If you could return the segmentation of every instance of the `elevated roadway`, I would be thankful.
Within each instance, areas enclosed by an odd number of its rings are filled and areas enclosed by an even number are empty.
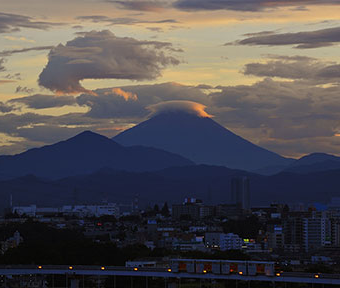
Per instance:
[[[81,265],[69,266],[43,265],[45,266],[0,266],[0,275],[3,276],[28,275],[64,275],[70,277],[70,278],[78,276],[117,276],[140,277],[147,277],[193,279],[220,280],[231,280],[254,281],[273,282],[296,283],[322,284],[329,285],[336,285],[336,287],[340,287],[340,274],[324,274],[304,273],[284,272],[271,276],[258,275],[254,276],[234,274],[227,275],[207,273],[202,274],[190,273],[175,273],[167,268],[140,268],[113,266],[79,266]]]

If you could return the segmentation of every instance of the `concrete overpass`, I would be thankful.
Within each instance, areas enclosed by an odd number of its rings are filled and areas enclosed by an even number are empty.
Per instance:
[[[286,272],[278,273],[274,276],[269,276],[259,275],[253,276],[234,274],[225,275],[208,273],[203,274],[189,273],[175,273],[166,268],[135,268],[111,266],[63,266],[45,265],[43,266],[12,266],[0,267],[0,275],[3,277],[25,275],[39,275],[43,276],[60,275],[65,276],[66,280],[66,283],[70,283],[70,287],[75,288],[79,287],[79,276],[98,276],[99,279],[102,276],[113,276],[116,280],[116,276],[135,277],[146,277],[146,288],[147,286],[147,278],[154,277],[168,279],[189,279],[222,280],[238,280],[247,281],[249,284],[253,281],[271,282],[275,287],[275,283],[308,283],[314,285],[314,284],[335,285],[340,288],[340,274],[324,274],[302,273]],[[116,287],[116,283],[114,280],[114,287]]]

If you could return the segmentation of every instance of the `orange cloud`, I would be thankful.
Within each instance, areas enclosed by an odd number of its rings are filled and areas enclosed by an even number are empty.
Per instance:
[[[114,88],[113,87],[112,92],[115,94],[122,97],[127,101],[131,100],[136,101],[138,100],[138,96],[136,94],[126,91],[122,90],[124,89],[118,88]]]

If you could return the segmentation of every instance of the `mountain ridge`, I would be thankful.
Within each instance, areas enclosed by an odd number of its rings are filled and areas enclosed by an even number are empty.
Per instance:
[[[5,200],[0,203],[0,208],[4,208],[12,193],[14,205],[27,205],[36,204],[40,206],[71,205],[74,201],[74,190],[77,190],[79,204],[90,203],[99,203],[104,199],[117,203],[130,204],[138,193],[141,206],[169,201],[169,204],[181,203],[185,197],[190,197],[202,199],[204,203],[219,204],[230,203],[230,196],[231,178],[244,176],[249,177],[252,206],[268,206],[271,202],[282,203],[312,203],[317,202],[326,203],[333,197],[339,197],[338,182],[340,175],[340,169],[336,170],[315,172],[306,174],[299,174],[288,172],[284,172],[271,176],[258,175],[244,171],[229,169],[225,167],[204,165],[197,165],[177,168],[166,168],[158,171],[138,172],[119,171],[107,169],[101,169],[90,174],[73,176],[55,180],[48,180],[28,175],[20,178],[0,181],[0,197]]]
[[[306,155],[295,161],[290,165],[283,170],[285,171],[302,174],[321,171],[333,170],[340,169],[340,157],[331,154],[316,152],[318,153],[313,153]]]
[[[126,130],[111,139],[121,144],[127,146],[136,145],[140,145],[162,149],[174,153],[178,154],[193,161],[198,164],[220,165],[235,169],[241,169],[250,171],[269,166],[274,166],[279,165],[288,166],[293,160],[281,156],[275,153],[258,146],[232,132],[208,117],[201,117],[190,113],[169,111],[160,113],[145,121],[131,128]]]
[[[168,152],[153,148],[133,146],[134,147],[125,147],[102,135],[89,131],[85,131],[75,136],[63,141],[54,144],[28,150],[20,154],[8,156],[0,156],[0,175],[5,179],[22,176],[28,174],[33,174],[39,177],[44,177],[54,179],[81,174],[87,174],[104,167],[108,167],[120,170],[135,171],[148,171],[157,170],[171,166],[194,165],[192,161],[188,160],[181,156]]]

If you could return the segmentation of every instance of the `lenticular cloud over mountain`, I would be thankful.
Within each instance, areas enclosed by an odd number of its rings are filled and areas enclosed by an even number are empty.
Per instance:
[[[151,111],[151,115],[149,116],[154,116],[160,114],[170,112],[183,112],[195,115],[201,117],[206,117],[211,118],[212,116],[205,111],[206,107],[205,105],[195,102],[191,101],[187,101],[178,100],[174,101],[167,101],[148,106],[147,108]]]
[[[266,167],[275,166],[285,166],[291,164],[291,159],[287,159],[277,154],[258,146],[235,134],[211,119],[209,114],[204,111],[205,106],[196,102],[186,101],[169,101],[156,104],[148,107],[152,111],[151,118],[121,133],[112,139],[122,145],[127,146],[139,145],[156,148],[180,155],[191,160],[197,164],[204,164],[224,166],[231,168],[253,171]]]

